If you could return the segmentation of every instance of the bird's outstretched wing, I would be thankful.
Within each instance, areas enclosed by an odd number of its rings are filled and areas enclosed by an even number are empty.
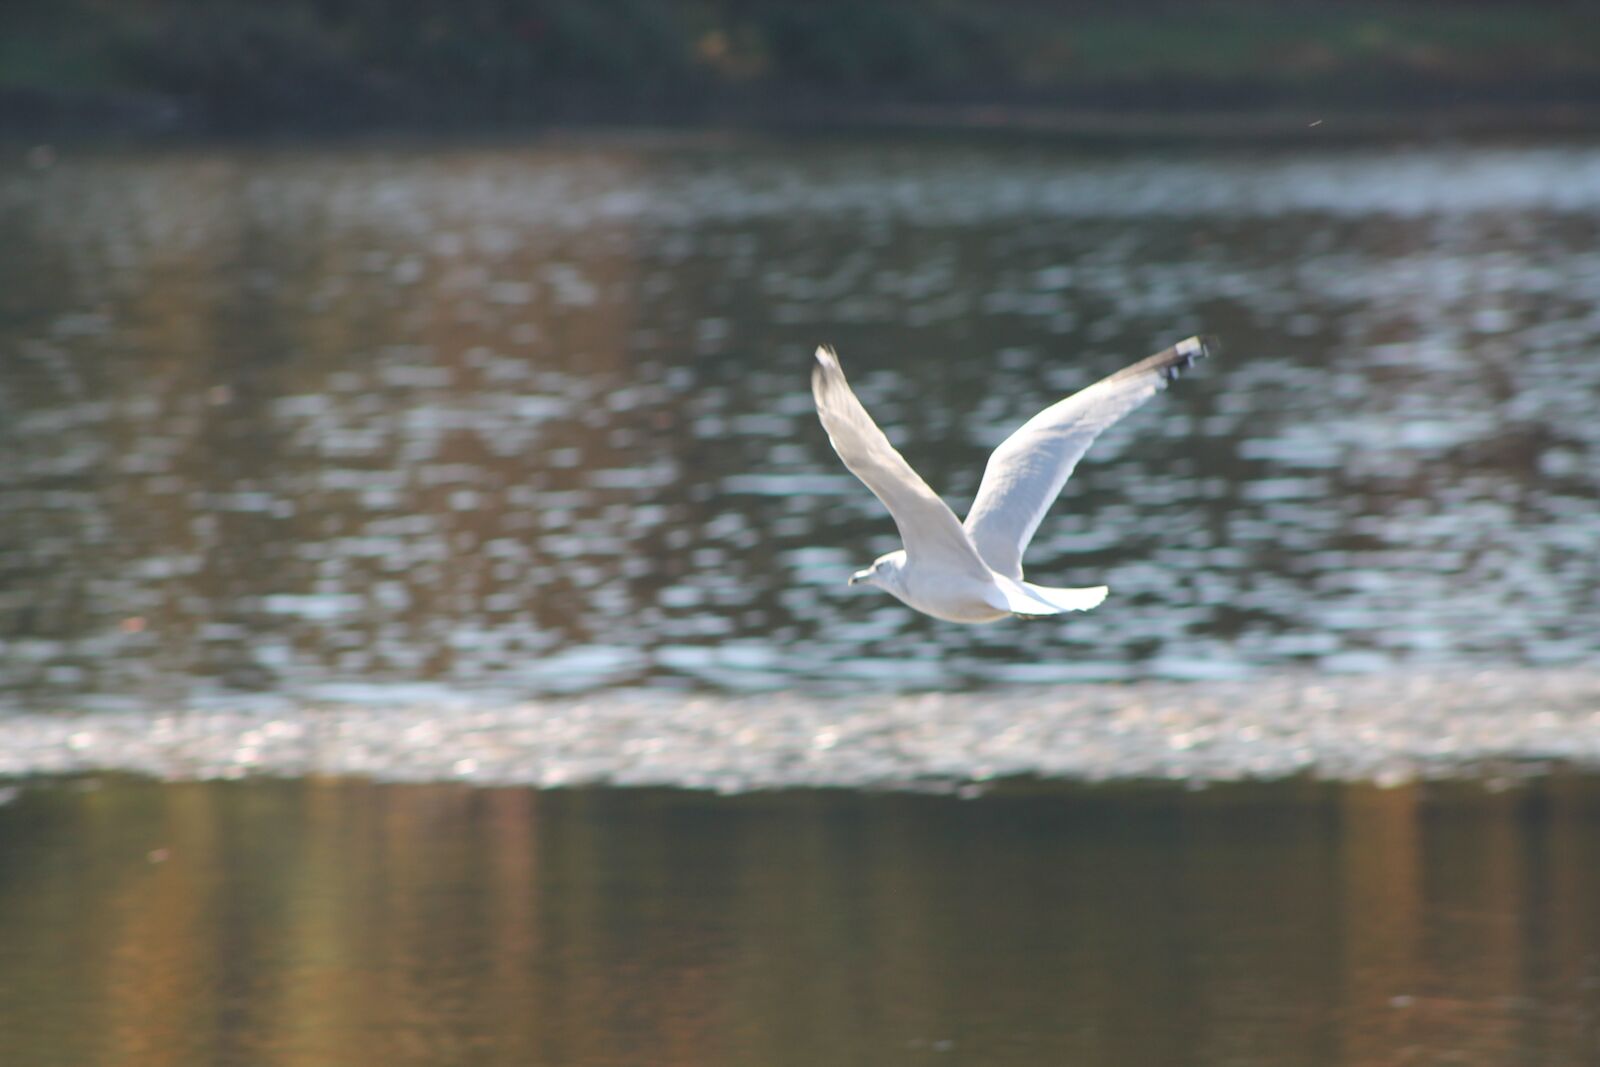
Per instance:
[[[980,555],[993,570],[1016,580],[1022,577],[1021,558],[1034,533],[1081,457],[1100,433],[1166,386],[1183,370],[1215,350],[1215,343],[1193,336],[1164,351],[1114,373],[1040,412],[1004,441],[990,456],[977,494],[964,525]]]
[[[909,558],[948,567],[988,581],[989,572],[954,513],[896,451],[851,390],[832,348],[818,347],[812,375],[812,390],[821,421],[832,445],[848,469],[864,483],[888,509],[897,526]]]

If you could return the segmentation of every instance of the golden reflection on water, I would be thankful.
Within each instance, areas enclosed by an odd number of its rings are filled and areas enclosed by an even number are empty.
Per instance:
[[[1193,793],[1131,789],[1015,792],[980,800],[798,793],[729,799],[682,793],[499,790],[329,782],[162,786],[118,781],[37,788],[0,811],[0,1023],[13,1062],[99,1064],[852,1064],[963,1062],[1003,1064],[1272,1064],[1356,1067],[1420,1063],[1591,1064],[1600,1048],[1600,796],[1594,780],[1558,779],[1496,793],[1478,787],[1238,786]]]
[[[593,588],[640,578],[622,566],[620,544],[637,536],[647,501],[591,483],[672,456],[659,435],[661,392],[635,410],[594,397],[628,387],[640,262],[626,223],[573,235],[536,224],[484,224],[465,209],[405,203],[373,220],[337,216],[319,198],[342,168],[305,170],[268,156],[131,164],[102,159],[32,204],[38,217],[8,217],[11,254],[0,268],[22,317],[0,318],[0,336],[16,342],[3,368],[9,395],[24,410],[0,494],[22,518],[11,563],[17,591],[0,599],[0,636],[39,651],[13,660],[10,687],[133,693],[179,700],[193,679],[249,691],[311,672],[343,679],[475,679],[485,668],[538,660],[552,645],[589,641],[613,612]],[[436,158],[437,176],[467,191],[487,183],[471,155]],[[583,153],[581,160],[618,181],[638,168],[627,152]],[[365,184],[384,182],[382,155],[359,165]],[[550,151],[541,160],[559,173],[569,159]],[[670,570],[657,545],[637,550]],[[23,258],[55,266],[23,270]]]

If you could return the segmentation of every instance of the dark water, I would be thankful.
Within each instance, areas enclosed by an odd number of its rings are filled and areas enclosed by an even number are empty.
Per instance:
[[[524,695],[616,685],[915,687],[1408,667],[1584,665],[1600,655],[1600,150],[1587,147],[1457,147],[1122,155],[949,142],[725,144],[67,154],[46,170],[6,161],[0,183],[0,702],[14,706],[180,705],[218,694],[270,692],[311,699],[498,689]],[[1058,395],[1198,329],[1223,335],[1228,352],[1100,441],[1034,542],[1029,573],[1048,584],[1111,584],[1105,607],[1067,622],[966,628],[936,623],[843,579],[896,541],[891,524],[830,453],[805,391],[809,349],[835,342],[866,401],[932,483],[963,508],[992,444]]]
[[[32,1067],[169,1064],[865,1065],[910,1064],[1351,1067],[1412,1064],[1572,1067],[1600,1062],[1600,788],[1594,779],[1553,779],[1495,794],[1474,786],[1387,789],[1290,783],[1267,788],[1012,790],[976,800],[864,793],[703,794],[302,783],[161,786],[112,781],[30,788],[0,810],[0,1026],[8,1062]]]

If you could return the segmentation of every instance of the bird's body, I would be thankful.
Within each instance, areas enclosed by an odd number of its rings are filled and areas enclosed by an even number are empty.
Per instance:
[[[1011,613],[1001,588],[991,575],[965,580],[953,580],[948,570],[938,565],[913,562],[902,549],[875,562],[868,578],[857,579],[878,585],[914,609],[947,621],[966,623],[980,623],[994,621]]]
[[[849,580],[879,586],[916,610],[952,622],[984,624],[1012,615],[1035,617],[1093,608],[1105,598],[1107,587],[1057,588],[1036,586],[1023,580],[1021,557],[1039,524],[1078,461],[1098,434],[1151,396],[1209,350],[1199,338],[1192,338],[1104,379],[1042,411],[1000,445],[990,457],[976,498],[963,525],[891,445],[850,389],[834,352],[819,347],[811,384],[820,418],[838,455],[891,512],[906,548],[887,554]]]
[[[853,577],[851,583],[868,582],[879,586],[913,608],[940,619],[962,623],[988,623],[1013,615],[1036,617],[1058,614],[1067,610],[1089,610],[1106,597],[1106,586],[1083,588],[1046,588],[1007,578],[991,570],[981,575],[953,571],[940,560],[914,560],[902,550],[881,557],[872,568]]]

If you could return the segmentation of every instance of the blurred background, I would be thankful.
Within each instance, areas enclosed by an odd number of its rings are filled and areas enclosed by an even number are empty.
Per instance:
[[[929,2],[373,0],[12,0],[0,7],[0,956],[0,1033],[35,1064],[630,1063],[1593,1064],[1600,1049],[1600,752],[1600,18],[1583,2]],[[811,349],[831,342],[889,437],[961,513],[995,444],[1047,403],[1197,332],[1220,335],[1224,350],[1099,440],[1040,529],[1026,564],[1041,584],[1111,586],[1102,608],[1067,620],[955,627],[844,581],[899,540],[885,512],[831,453],[808,394]]]
[[[0,15],[0,103],[9,122],[48,131],[65,121],[115,130],[364,130],[374,126],[451,128],[594,120],[805,122],[921,117],[949,125],[949,109],[988,106],[1065,110],[1060,121],[1084,123],[1086,108],[1124,112],[1113,132],[1128,132],[1130,110],[1165,115],[1230,110],[1253,116],[1281,108],[1480,111],[1566,117],[1600,95],[1600,33],[1588,4],[1572,0],[1212,0],[1200,3],[1140,0],[1114,5],[1036,0],[662,0],[461,0],[446,7],[416,0],[13,0]]]
[[[1576,144],[1104,148],[917,138],[886,142],[820,135],[704,143],[66,148],[44,169],[16,162],[4,176],[4,506],[3,693],[39,708],[110,699],[168,706],[223,693],[426,695],[416,684],[520,696],[612,686],[920,688],[1143,677],[1239,676],[1261,669],[1379,670],[1401,665],[1579,665],[1600,656],[1600,422],[1592,416],[1600,384],[1600,153]],[[1200,330],[1222,335],[1226,350],[1103,438],[1080,467],[1027,557],[1036,581],[1112,586],[1108,610],[1036,625],[951,627],[844,580],[899,539],[882,507],[838,463],[817,423],[807,385],[811,348],[837,344],[863,398],[914,465],[963,512],[991,448],[1034,411],[1134,359]]]
[[[13,133],[0,175],[0,507],[0,699],[27,707],[185,703],[246,693],[329,699],[486,692],[516,697],[608,687],[940,689],[1020,682],[1245,676],[1260,669],[1579,665],[1600,656],[1599,428],[1600,159],[1591,137],[1600,23],[1569,4],[1046,5],[1027,3],[460,3],[70,3],[6,6],[0,114]],[[1227,352],[1099,443],[1040,532],[1028,564],[1040,582],[1113,587],[1110,609],[1043,626],[947,627],[843,580],[898,540],[884,513],[831,455],[806,393],[809,351],[832,342],[892,438],[961,512],[995,443],[1052,399],[1195,331],[1222,335]]]

